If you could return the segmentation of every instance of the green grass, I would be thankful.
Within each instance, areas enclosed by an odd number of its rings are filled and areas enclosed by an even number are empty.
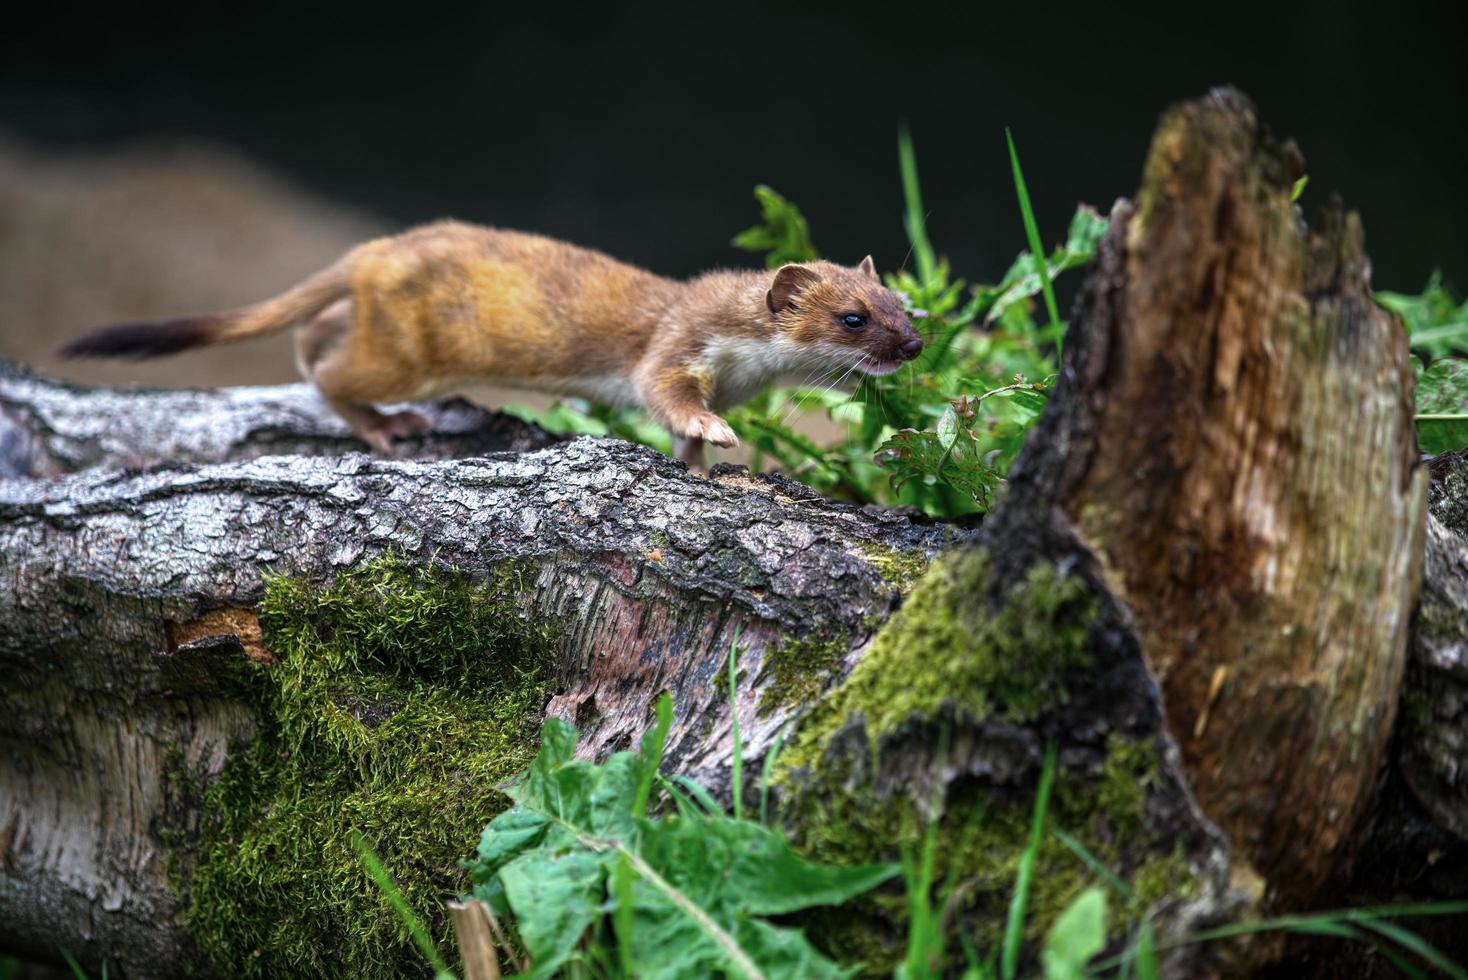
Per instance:
[[[1013,980],[1017,975],[1024,925],[1028,912],[1028,904],[1036,860],[1043,840],[1051,789],[1053,785],[1057,751],[1053,743],[1047,751],[1037,794],[1031,826],[1029,842],[1021,858],[1013,895],[1006,923],[1001,958],[1001,975],[1004,980]]]
[[[422,921],[413,911],[371,847],[367,844],[360,833],[353,831],[350,836],[350,841],[369,876],[381,892],[393,912],[412,937],[413,941],[424,958],[433,966],[435,975],[440,980],[453,980],[453,975],[430,936],[427,928]]]
[[[1036,273],[1039,279],[1048,315],[1051,332],[1058,347],[1063,341],[1063,329],[1044,254],[1043,247],[1012,135],[1006,128],[1006,138],[1016,193],[1024,227]]]

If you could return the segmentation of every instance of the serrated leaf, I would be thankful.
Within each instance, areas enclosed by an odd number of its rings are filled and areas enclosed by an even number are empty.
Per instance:
[[[1100,888],[1092,887],[1080,894],[1056,919],[1047,934],[1041,954],[1041,960],[1046,980],[1081,980],[1085,975],[1085,965],[1106,946],[1106,901],[1104,892]]]
[[[901,490],[909,481],[918,480],[927,485],[945,484],[966,495],[985,508],[990,504],[1001,477],[984,458],[984,447],[975,431],[975,425],[988,425],[988,420],[978,414],[974,402],[966,398],[952,400],[943,412],[932,432],[906,428],[894,434],[881,445],[875,457],[878,464],[889,473],[894,489]]]
[[[1468,446],[1468,359],[1447,357],[1435,360],[1424,370],[1417,364],[1418,375],[1416,399],[1416,427],[1420,448],[1425,452],[1435,454]]]
[[[818,258],[819,253],[810,238],[809,227],[804,217],[796,206],[766,185],[757,185],[753,191],[761,207],[762,223],[738,233],[731,242],[735,247],[748,251],[768,253],[765,261],[770,269],[788,263],[808,262]]]

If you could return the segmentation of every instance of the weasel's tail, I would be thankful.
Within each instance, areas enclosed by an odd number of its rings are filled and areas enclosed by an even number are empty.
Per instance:
[[[150,323],[123,324],[104,328],[85,335],[63,346],[58,353],[64,357],[122,357],[145,358],[166,355],[205,345],[237,340],[278,330],[309,318],[350,293],[350,261],[343,260],[272,299],[233,311]]]

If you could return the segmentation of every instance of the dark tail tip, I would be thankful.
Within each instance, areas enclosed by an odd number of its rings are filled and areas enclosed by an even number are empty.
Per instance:
[[[148,358],[171,354],[207,344],[215,337],[221,325],[221,317],[203,316],[152,323],[125,324],[100,329],[72,341],[59,349],[58,354],[65,358],[90,357],[117,357]]]

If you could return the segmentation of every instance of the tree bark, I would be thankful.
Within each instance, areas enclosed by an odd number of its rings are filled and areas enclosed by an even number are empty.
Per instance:
[[[1149,666],[1162,684],[1168,719],[1200,806],[1229,836],[1279,908],[1307,904],[1337,865],[1371,800],[1378,766],[1395,718],[1409,622],[1421,569],[1425,473],[1416,462],[1408,339],[1394,316],[1371,301],[1361,222],[1332,202],[1314,231],[1306,230],[1290,196],[1304,165],[1295,147],[1273,140],[1241,94],[1221,90],[1163,116],[1135,204],[1119,204],[1086,286],[1066,353],[1064,379],[1011,479],[1010,498],[1027,523],[1050,519],[1078,537],[1096,558],[1107,586],[1134,616]],[[992,525],[1001,536],[1016,519],[1006,511]]]
[[[1153,920],[1165,935],[1255,908],[1298,908],[1343,893],[1362,900],[1463,894],[1462,874],[1374,877],[1370,869],[1462,853],[1464,806],[1456,759],[1462,738],[1468,551],[1450,514],[1468,500],[1468,480],[1442,476],[1425,518],[1424,471],[1416,462],[1408,350],[1399,325],[1371,302],[1359,221],[1335,207],[1309,232],[1289,199],[1299,155],[1264,132],[1246,99],[1226,90],[1168,112],[1157,133],[1136,204],[1119,202],[1067,338],[1062,379],[1011,476],[1007,498],[975,533],[898,512],[827,502],[796,482],[716,467],[709,480],[648,449],[592,438],[547,446],[546,435],[460,405],[434,416],[447,434],[409,448],[422,459],[374,460],[300,388],[224,392],[89,391],[0,370],[0,944],[45,955],[57,944],[135,975],[172,975],[190,966],[185,882],[170,879],[157,827],[195,805],[166,786],[166,755],[216,776],[258,734],[227,659],[271,659],[255,610],[271,569],[319,583],[386,551],[483,579],[508,560],[529,563],[522,615],[559,623],[555,692],[545,712],[574,721],[589,757],[634,745],[651,705],[668,690],[679,710],[669,742],[671,772],[692,776],[727,801],[737,716],[747,768],[757,771],[781,731],[791,734],[793,766],[775,804],[791,833],[819,851],[833,812],[1028,804],[1048,744],[1057,744],[1062,778],[1083,798],[1113,769],[1117,743],[1156,746],[1156,766],[1140,776],[1144,834],[1117,850],[1125,872],[1176,855],[1192,884],[1190,896],[1160,902]],[[957,686],[893,721],[883,711],[908,693],[871,675],[891,669],[920,690],[935,658],[957,665],[999,643],[999,663],[1021,674],[1060,644],[1036,624],[1078,628],[1084,664],[1061,662],[1041,698],[1001,676],[978,696]],[[790,699],[776,699],[776,655],[792,638],[836,638],[830,669]],[[741,639],[738,693],[725,699],[727,653]],[[1204,973],[1216,965],[1196,953],[1168,964],[1173,973]],[[1114,839],[1120,825],[1104,812],[1090,829]],[[897,693],[888,704],[858,700],[860,688]],[[1426,535],[1425,601],[1413,621]]]
[[[134,390],[85,387],[38,377],[18,365],[0,360],[0,478],[49,478],[94,467],[141,468],[246,460],[269,455],[334,456],[366,449],[339,418],[327,410],[310,385],[168,390]],[[551,445],[559,439],[536,427],[459,399],[418,406],[434,425],[430,433],[400,442],[404,454],[419,459],[448,459],[501,451],[522,452]]]
[[[860,638],[895,605],[898,593],[870,552],[929,554],[959,537],[898,513],[827,503],[799,484],[732,472],[710,482],[653,450],[587,437],[557,448],[452,461],[286,456],[135,473],[95,469],[51,480],[0,482],[0,653],[7,675],[0,735],[8,747],[0,771],[0,826],[4,829],[0,927],[5,945],[43,956],[62,944],[94,963],[105,957],[140,976],[176,972],[186,954],[178,900],[153,833],[170,801],[164,783],[166,753],[179,750],[217,776],[235,745],[252,737],[252,712],[220,656],[267,657],[254,609],[262,596],[262,573],[275,570],[316,582],[386,551],[483,577],[505,560],[531,561],[538,570],[527,615],[560,621],[559,692],[546,709],[579,725],[582,753],[597,756],[633,743],[658,693],[670,690],[681,710],[669,740],[669,764],[726,794],[732,749],[720,670],[737,630],[749,648],[746,670],[758,675],[761,651],[774,639],[822,628]],[[789,704],[759,711],[760,684],[752,684],[738,699],[747,752],[756,759],[792,713]],[[119,418],[132,403],[151,415],[150,395],[117,396]]]

